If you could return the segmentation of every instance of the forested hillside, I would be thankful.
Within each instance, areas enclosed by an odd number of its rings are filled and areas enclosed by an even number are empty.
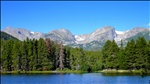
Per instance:
[[[71,48],[58,43],[57,41],[54,42],[47,38],[45,40],[41,38],[38,40],[32,39],[32,40],[27,38],[26,41],[21,41],[9,39],[10,40],[1,40],[1,62],[0,60],[1,71],[39,71],[60,70],[65,70],[63,69],[76,70],[86,71],[89,69],[93,70],[91,71],[96,71],[106,69],[113,69],[134,70],[140,70],[138,69],[150,70],[150,41],[146,41],[144,37],[138,37],[138,39],[136,40],[132,40],[128,42],[126,47],[123,47],[123,43],[121,41],[121,47],[118,47],[118,46],[113,39],[113,41],[108,40],[103,47],[101,51],[86,51],[81,48]]]

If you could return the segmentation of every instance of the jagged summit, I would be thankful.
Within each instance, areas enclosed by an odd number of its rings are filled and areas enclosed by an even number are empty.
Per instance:
[[[54,30],[50,32],[47,34],[45,34],[45,38],[51,38],[53,40],[57,40],[58,42],[62,42],[61,41],[66,44],[75,43],[75,39],[73,34],[72,36],[72,34],[69,30],[62,28],[60,29]]]
[[[74,35],[68,30],[63,28],[62,28],[55,30],[51,31],[48,33],[44,34],[40,32],[35,32],[27,30],[23,28],[18,28],[6,27],[3,31],[21,40],[25,40],[27,36],[30,39],[48,38],[49,38],[54,41],[63,42],[65,46],[66,45],[67,45],[75,47],[83,47],[85,49],[98,49],[103,46],[104,43],[108,40],[114,40],[119,44],[122,39],[125,43],[126,41],[127,43],[128,39],[134,38],[136,35],[141,36],[139,35],[147,37],[147,39],[150,39],[150,28],[138,27],[136,27],[130,30],[122,31],[118,31],[114,29],[116,28],[109,26],[104,26],[106,27],[98,28],[94,31],[88,34]]]

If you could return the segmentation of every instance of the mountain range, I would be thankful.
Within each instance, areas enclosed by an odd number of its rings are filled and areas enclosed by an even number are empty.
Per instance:
[[[75,47],[82,47],[83,49],[90,50],[97,50],[101,49],[104,44],[107,40],[115,40],[118,45],[119,45],[122,39],[123,42],[125,46],[127,42],[132,39],[137,39],[139,35],[145,37],[146,40],[150,40],[150,28],[138,27],[133,28],[130,30],[122,31],[118,31],[114,28],[110,26],[104,26],[106,27],[99,28],[89,34],[73,35],[69,30],[65,29],[60,29],[54,30],[44,34],[45,33],[38,32],[34,32],[27,30],[23,28],[17,28],[7,27],[3,30],[2,31],[11,35],[17,38],[22,41],[26,39],[28,37],[30,39],[49,38],[54,41],[63,42],[63,44],[68,46]]]

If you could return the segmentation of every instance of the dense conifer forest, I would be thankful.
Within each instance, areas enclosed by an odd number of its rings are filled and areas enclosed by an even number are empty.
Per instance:
[[[59,43],[56,41],[51,41],[49,38],[45,39],[40,38],[39,40],[32,39],[32,40],[27,38],[25,41],[14,40],[12,39],[7,40],[1,39],[1,49],[0,47],[1,58],[0,63],[1,71],[42,71],[63,70],[75,70],[86,71],[90,69],[92,70],[90,71],[95,71],[107,69],[128,70],[138,70],[142,69],[146,70],[150,70],[150,40],[146,41],[144,37],[140,37],[136,40],[130,40],[127,44],[127,46],[123,47],[123,44],[121,40],[121,45],[117,45],[114,40],[112,41],[108,40],[104,45],[102,49],[97,51],[88,51],[84,50],[81,48],[73,48],[61,45],[64,43]]]

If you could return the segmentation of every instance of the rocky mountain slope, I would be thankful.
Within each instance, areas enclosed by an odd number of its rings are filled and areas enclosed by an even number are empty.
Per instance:
[[[4,32],[0,31],[1,35],[1,39],[7,40],[11,39],[18,40],[18,39]]]
[[[84,35],[79,35],[74,38],[78,39],[75,41],[79,44],[83,44],[88,43],[94,41],[100,41],[105,42],[107,40],[113,40],[116,35],[115,30],[114,28],[110,26],[105,26],[107,27],[99,28],[90,34]]]
[[[74,35],[68,30],[64,29],[62,29],[54,30],[48,33],[44,34],[40,32],[32,32],[28,30],[21,28],[14,28],[8,27],[3,30],[3,32],[5,32],[19,39],[20,40],[25,40],[27,36],[30,39],[48,38],[52,39],[50,40],[61,42],[61,41],[66,45],[73,47],[83,47],[84,49],[91,50],[97,50],[101,48],[107,40],[112,40],[114,39],[119,45],[121,40],[126,44],[129,40],[134,39],[135,39],[139,36],[143,36],[146,37],[147,40],[150,40],[150,28],[137,27],[130,30],[124,31],[118,31],[114,28],[110,26],[104,26],[106,27],[99,28],[91,33],[90,34]]]
[[[49,38],[53,40],[53,41],[57,40],[58,42],[62,41],[63,43],[67,45],[67,44],[74,43],[75,43],[76,38],[75,40],[74,35],[72,35],[72,34],[69,30],[63,29],[57,29],[59,30],[54,30],[50,32],[49,33],[44,35],[45,38]]]
[[[36,38],[34,39],[44,38],[44,34],[40,32],[32,32],[28,30],[21,28],[15,28],[7,27],[2,31],[5,32],[17,38],[18,38],[18,39],[23,41],[24,40],[28,37],[30,39]]]

